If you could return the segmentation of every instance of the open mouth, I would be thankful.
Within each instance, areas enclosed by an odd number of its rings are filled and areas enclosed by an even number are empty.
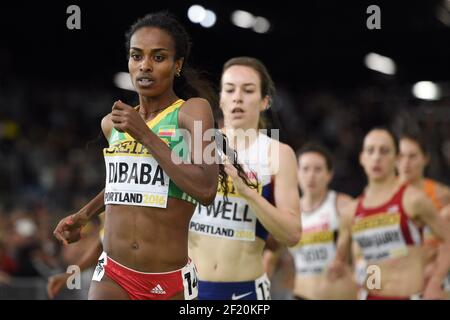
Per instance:
[[[153,78],[149,76],[147,76],[141,75],[136,78],[136,82],[139,86],[143,87],[147,87],[151,85],[155,82]]]
[[[237,107],[237,108],[232,109],[232,114],[243,114],[244,112],[245,111],[241,108]]]
[[[149,86],[154,83],[154,80],[153,80],[149,78],[141,78],[137,80],[137,82],[140,86],[144,87]]]

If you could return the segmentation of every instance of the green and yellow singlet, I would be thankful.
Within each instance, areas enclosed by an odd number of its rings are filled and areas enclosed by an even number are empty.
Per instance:
[[[127,133],[118,131],[113,127],[109,141],[109,147],[103,150],[106,165],[105,204],[119,204],[166,208],[168,197],[178,198],[196,204],[196,200],[185,193],[175,184],[163,170],[146,147],[139,143]],[[184,160],[189,156],[187,145],[179,129],[178,118],[179,110],[184,101],[180,98],[147,123],[150,130],[166,143],[171,150]]]

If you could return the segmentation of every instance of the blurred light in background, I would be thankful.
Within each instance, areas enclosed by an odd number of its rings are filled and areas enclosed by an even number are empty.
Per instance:
[[[135,89],[131,81],[131,79],[129,73],[125,72],[118,72],[114,77],[114,84],[118,87],[122,89],[133,91],[135,91]]]
[[[237,10],[232,13],[231,18],[232,23],[237,26],[241,28],[245,28],[247,29],[252,28],[255,32],[260,33],[267,33],[270,28],[270,22],[266,18],[257,16],[257,17],[250,13],[246,11],[241,10]]]
[[[209,10],[205,10],[205,16],[200,23],[200,25],[206,28],[212,27],[215,24],[216,20],[216,15],[213,11]]]
[[[439,86],[435,83],[430,81],[421,81],[414,84],[412,91],[415,97],[420,99],[427,100],[436,100],[440,99],[441,95],[441,90]]]
[[[376,53],[370,53],[365,56],[364,60],[366,67],[372,70],[377,71],[384,74],[393,75],[396,73],[396,64],[391,58],[380,55]]]
[[[258,33],[267,33],[270,28],[270,23],[266,18],[262,17],[256,17],[255,20],[253,28],[254,31]]]
[[[202,6],[198,5],[192,5],[188,10],[188,17],[192,23],[199,23],[205,18],[206,14],[206,10]]]
[[[232,13],[231,18],[232,23],[237,26],[243,28],[250,28],[253,26],[255,17],[250,13],[246,11],[241,10],[237,10]]]
[[[187,14],[190,21],[194,23],[198,23],[202,26],[206,28],[209,28],[213,26],[216,22],[217,18],[216,19],[216,14],[212,11],[204,8],[203,6],[199,5],[192,5],[188,10]]]

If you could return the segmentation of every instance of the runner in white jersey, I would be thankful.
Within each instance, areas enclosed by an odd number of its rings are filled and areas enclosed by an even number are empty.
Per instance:
[[[238,160],[243,165],[246,177],[259,185],[256,191],[245,184],[234,168],[228,165],[225,168],[230,178],[228,200],[224,202],[221,185],[213,204],[209,206],[198,206],[190,222],[189,253],[196,263],[199,273],[199,300],[220,299],[224,300],[253,299],[263,300],[270,299],[270,283],[264,271],[262,260],[263,251],[269,231],[279,242],[294,246],[300,239],[301,225],[296,178],[292,173],[296,171],[295,154],[290,147],[258,132],[259,113],[268,107],[273,94],[273,83],[264,65],[256,59],[247,57],[230,59],[224,66],[221,87],[221,106],[224,116],[224,131],[229,138],[229,144],[237,150]]]
[[[342,278],[332,281],[327,275],[327,267],[334,259],[336,252],[336,243],[340,218],[340,210],[352,200],[351,196],[328,189],[333,176],[333,168],[332,157],[326,148],[318,144],[308,143],[298,151],[298,178],[302,196],[300,200],[302,225],[302,237],[297,245],[288,250],[294,259],[295,271],[295,278],[292,289],[294,299],[355,299],[357,291],[350,264],[346,265],[345,274]],[[277,256],[283,256],[283,250],[279,248],[278,252],[266,251],[265,259],[273,259],[273,264]],[[281,272],[284,273],[290,269],[285,267]]]

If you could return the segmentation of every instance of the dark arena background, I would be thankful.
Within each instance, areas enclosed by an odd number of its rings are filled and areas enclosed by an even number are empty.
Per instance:
[[[357,197],[367,182],[358,161],[363,135],[374,126],[390,126],[398,133],[405,129],[420,130],[431,152],[426,176],[450,185],[450,0],[398,1],[298,1],[295,5],[289,1],[164,1],[2,1],[0,7],[0,299],[47,300],[46,283],[49,276],[63,271],[78,259],[98,234],[99,222],[93,221],[79,244],[62,247],[52,235],[56,223],[64,216],[76,211],[104,186],[105,173],[102,149],[107,144],[101,132],[100,121],[110,111],[114,101],[120,99],[129,104],[137,104],[136,93],[127,89],[127,62],[124,33],[136,19],[152,11],[168,10],[177,16],[191,35],[193,46],[191,61],[217,88],[223,63],[233,56],[254,56],[263,61],[271,72],[277,88],[275,103],[265,114],[270,128],[280,128],[280,139],[296,150],[309,141],[321,142],[332,151],[335,162],[335,173],[331,187]],[[92,269],[82,273],[81,290],[63,290],[55,299],[86,299]],[[201,23],[192,21],[188,12],[192,5],[201,5],[215,14]],[[69,5],[80,7],[80,29],[68,29]],[[380,28],[368,29],[371,14],[366,11],[370,5],[377,5],[381,11]],[[258,20],[249,23],[245,11]]]

